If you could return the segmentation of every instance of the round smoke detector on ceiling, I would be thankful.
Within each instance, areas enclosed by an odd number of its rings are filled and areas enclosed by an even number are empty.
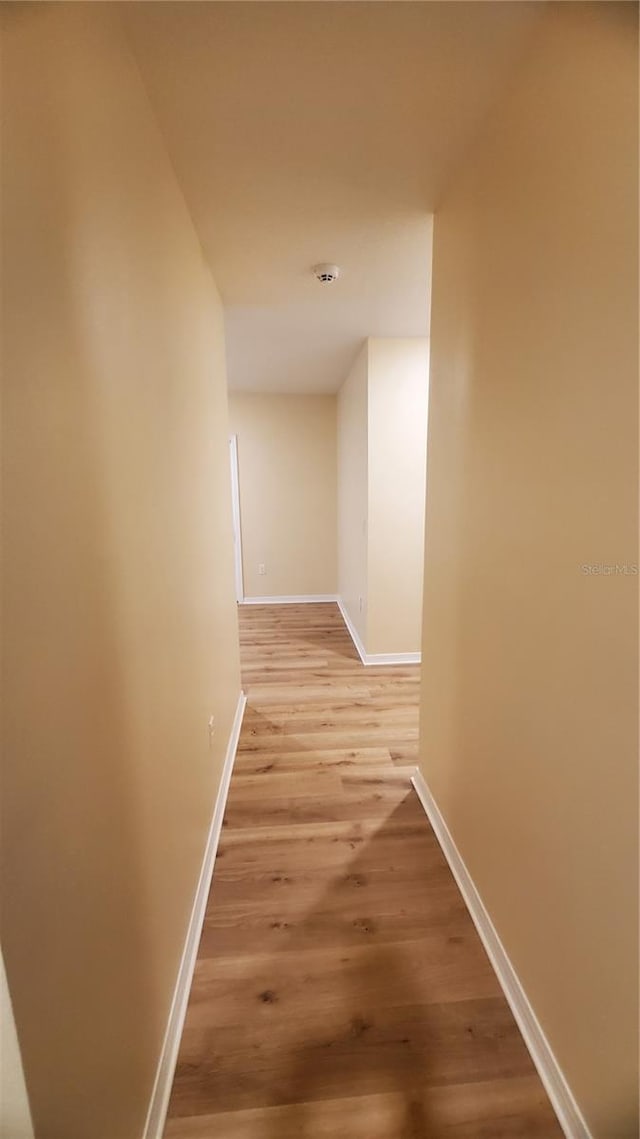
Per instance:
[[[321,263],[314,266],[312,271],[319,282],[324,283],[332,283],[336,281],[340,274],[340,269],[337,265],[325,263]]]

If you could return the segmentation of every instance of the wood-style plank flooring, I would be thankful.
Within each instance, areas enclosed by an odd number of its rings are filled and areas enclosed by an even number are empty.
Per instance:
[[[419,667],[363,668],[336,605],[241,606],[240,617],[243,682],[248,700],[164,1135],[172,1139],[563,1139],[557,1122],[432,831],[409,780],[417,759]]]

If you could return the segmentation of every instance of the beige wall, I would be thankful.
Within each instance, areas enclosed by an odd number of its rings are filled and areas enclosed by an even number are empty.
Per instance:
[[[231,432],[237,434],[243,562],[244,593],[246,597],[335,594],[337,577],[336,491],[336,396],[301,396],[230,394],[229,400]],[[266,568],[263,576],[257,571],[260,563]]]
[[[33,1131],[21,1057],[10,996],[8,988],[3,957],[0,954],[0,1139],[33,1139]]]
[[[428,391],[428,340],[424,338],[373,338],[369,340],[368,391],[368,624],[365,647],[370,654],[419,652],[421,648]]]
[[[367,576],[368,444],[368,345],[366,341],[338,395],[338,594],[361,640],[366,642],[367,620],[366,603],[368,586]]]
[[[5,5],[3,77],[3,321],[4,579],[3,947],[37,1139],[140,1139],[239,687],[238,648],[233,584],[227,404],[221,308],[119,23],[117,5]],[[213,713],[217,728],[210,747],[207,722]]]
[[[423,573],[428,385],[428,340],[424,338],[368,338],[338,394],[338,593],[366,655],[415,653],[420,651]]]
[[[583,564],[637,562],[637,383],[638,377],[637,212],[637,8],[627,4],[575,4],[552,7],[517,82],[491,118],[474,154],[463,164],[436,216],[435,231],[424,618],[421,752],[423,771],[596,1139],[632,1139],[638,1127],[637,881],[637,576],[587,574]]]

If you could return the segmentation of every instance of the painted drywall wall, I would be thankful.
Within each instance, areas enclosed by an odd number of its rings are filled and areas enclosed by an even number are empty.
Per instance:
[[[2,867],[3,948],[37,1139],[140,1139],[239,688],[237,617],[234,595],[226,386],[222,310],[119,22],[118,5],[4,5],[3,26],[2,302],[3,428],[3,683],[4,697]],[[208,719],[215,715],[215,735],[209,740]]]
[[[0,953],[0,1139],[33,1139],[33,1130],[25,1082],[22,1062],[9,990],[7,983],[4,959]]]
[[[637,578],[632,568],[637,561],[638,199],[638,72],[637,7],[629,4],[551,5],[530,55],[447,192],[435,220],[421,721],[421,767],[595,1138],[628,1139],[638,1134],[638,963]]]
[[[368,338],[338,394],[338,591],[344,608],[360,640],[363,651],[369,655],[417,653],[421,648],[428,390],[429,343],[426,338]]]
[[[338,495],[338,592],[349,618],[362,642],[366,642],[367,616],[367,580],[368,442],[368,344],[365,342],[338,394],[337,419]]]
[[[429,344],[426,338],[370,338],[368,355],[368,622],[365,647],[370,654],[419,652],[421,648],[427,436]]]
[[[230,431],[237,434],[244,589],[246,597],[336,594],[337,584],[336,395],[296,396],[230,393]],[[264,565],[265,573],[259,574],[259,565]]]

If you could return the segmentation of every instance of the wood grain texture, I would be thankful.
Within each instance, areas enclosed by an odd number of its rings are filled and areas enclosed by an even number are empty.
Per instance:
[[[419,666],[362,667],[335,604],[240,607],[243,682],[248,701],[194,978],[165,1132],[166,1139],[524,1139],[562,1139],[561,1132],[433,832],[409,782],[417,757]]]

